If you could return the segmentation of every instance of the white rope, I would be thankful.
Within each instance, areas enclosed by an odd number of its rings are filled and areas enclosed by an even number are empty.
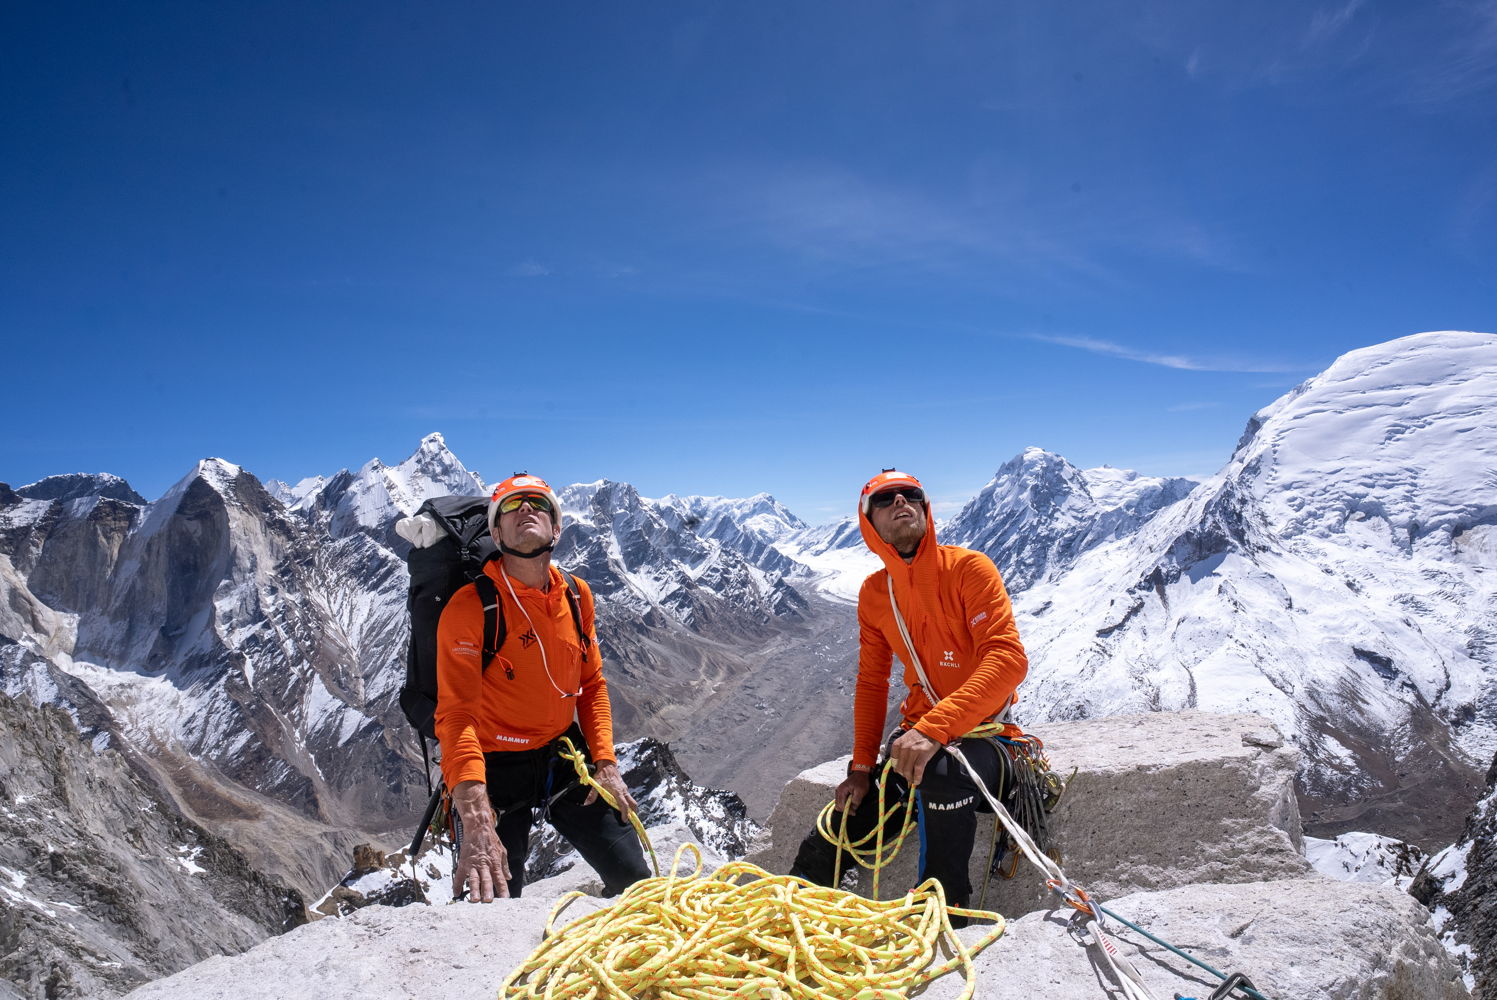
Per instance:
[[[581,692],[567,693],[561,687],[557,685],[549,669],[547,653],[540,635],[522,602],[518,598],[510,581],[509,575],[501,564],[500,571],[510,595],[526,620],[540,650],[544,671],[550,684],[563,699],[580,697]]]
[[[1100,902],[1070,881],[1056,862],[1041,852],[1032,839],[991,792],[955,742],[944,749],[960,763],[994,811],[999,821],[1027,859],[1047,877],[1047,884],[1087,919],[1081,920],[1080,931],[1086,945],[1092,945],[1128,1000],[1155,1000],[1132,963],[1117,952],[1106,932]],[[911,662],[932,708],[938,700],[925,672],[895,597],[891,573],[888,580],[889,597],[898,629],[911,658]]]

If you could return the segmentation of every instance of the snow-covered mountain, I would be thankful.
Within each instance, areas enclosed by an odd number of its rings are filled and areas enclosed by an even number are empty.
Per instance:
[[[804,610],[805,601],[784,579],[793,564],[766,541],[759,542],[753,527],[737,529],[725,509],[731,502],[719,501],[715,518],[691,517],[691,507],[674,497],[661,501],[646,500],[629,484],[602,481],[566,487],[560,497],[568,519],[555,554],[558,561],[584,577],[599,596],[599,603],[645,615],[658,608],[686,627],[700,629],[716,623],[732,629]],[[702,498],[693,498],[701,510],[715,506]],[[780,507],[770,497],[764,506]]]
[[[1074,566],[1083,554],[1104,543],[1129,536],[1158,511],[1184,498],[1198,484],[1188,479],[1145,477],[1135,472],[1104,467],[1081,471],[1060,456],[1030,447],[999,469],[992,480],[949,522],[941,526],[940,540],[985,552],[996,561],[1011,592],[1022,591],[1047,578],[1055,577]]]
[[[433,495],[481,493],[482,483],[432,434],[398,466],[375,461],[280,493],[293,501],[288,508],[245,470],[219,459],[204,460],[157,501],[145,505],[122,480],[106,476],[57,477],[7,493],[0,515],[0,629],[30,655],[0,660],[0,688],[66,706],[97,747],[116,746],[151,780],[167,788],[185,814],[242,845],[253,860],[309,891],[329,882],[351,843],[408,823],[422,803],[419,754],[394,701],[404,675],[406,572],[393,522]],[[807,602],[776,572],[753,563],[732,544],[666,523],[715,502],[647,501],[626,484],[600,484],[569,490],[569,523],[560,555],[598,591],[604,650],[626,682],[614,689],[621,734],[673,737],[695,717],[681,708],[732,689],[749,673],[735,642],[768,641],[781,618],[803,613]],[[704,522],[732,542],[748,544],[720,512]],[[784,509],[766,497],[744,502],[745,519]],[[760,544],[760,562],[784,562]],[[673,712],[674,722],[653,725],[661,711]]]
[[[1497,738],[1497,576],[1497,420],[1497,336],[1431,332],[1353,352],[1254,416],[1230,461],[1218,475],[1128,534],[1090,549],[1085,560],[1019,593],[1017,606],[1032,665],[1020,716],[1031,724],[1136,711],[1198,707],[1220,712],[1251,710],[1269,716],[1303,748],[1307,759],[1304,782],[1311,822],[1378,830],[1430,846],[1447,843],[1470,795],[1471,762],[1489,757]]]
[[[1144,477],[1135,472],[1108,467],[1080,470],[1056,454],[1032,446],[1000,467],[990,482],[949,521],[938,522],[939,541],[986,552],[997,564],[1010,591],[1017,592],[1068,569],[1093,547],[1131,534],[1156,513],[1186,496],[1197,484],[1190,479]],[[782,531],[774,544],[802,567],[810,582],[827,595],[854,602],[863,579],[882,565],[863,542],[856,517],[851,515],[829,524]]]

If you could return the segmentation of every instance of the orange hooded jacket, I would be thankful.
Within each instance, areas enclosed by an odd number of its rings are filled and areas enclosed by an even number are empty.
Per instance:
[[[938,743],[949,744],[1017,701],[1016,689],[1027,673],[1027,658],[1019,638],[1010,601],[996,566],[987,555],[962,547],[937,545],[934,520],[928,501],[925,506],[926,528],[912,563],[906,564],[894,547],[879,537],[865,512],[858,515],[864,541],[886,566],[865,579],[858,597],[860,648],[855,698],[853,768],[870,769],[876,764],[883,735],[892,655],[905,664],[904,680],[909,692],[900,707],[906,728],[912,727]],[[935,704],[925,695],[890,606],[889,581],[892,576],[895,597],[934,693]],[[1019,726],[1008,724],[1005,735],[1020,736]]]
[[[456,591],[439,619],[437,641],[438,697],[434,730],[442,749],[442,772],[449,789],[466,780],[485,781],[484,752],[533,749],[550,743],[578,718],[594,762],[615,761],[610,704],[594,630],[594,601],[588,584],[575,576],[583,628],[592,640],[585,662],[560,571],[551,566],[549,591],[536,590],[504,574],[500,558],[484,566],[499,593],[507,637],[486,671],[481,672],[483,617],[481,601],[472,583]]]

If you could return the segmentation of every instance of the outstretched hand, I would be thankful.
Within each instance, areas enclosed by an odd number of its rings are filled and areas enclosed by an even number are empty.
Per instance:
[[[508,880],[511,876],[506,851],[497,834],[495,817],[483,781],[465,781],[457,785],[452,794],[453,802],[461,820],[464,835],[461,852],[453,874],[454,898],[459,897],[466,886],[468,901],[490,903],[494,898],[509,898]]]
[[[630,816],[636,812],[638,807],[636,802],[631,796],[615,762],[605,761],[597,765],[595,779],[613,798],[625,823],[629,822]],[[583,804],[590,805],[600,797],[597,789],[591,789]]]
[[[891,760],[895,771],[907,780],[912,788],[919,785],[927,764],[941,748],[941,745],[917,730],[911,729],[896,739],[891,748]]]

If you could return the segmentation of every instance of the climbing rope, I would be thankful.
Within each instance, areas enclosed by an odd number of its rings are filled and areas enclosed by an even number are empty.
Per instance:
[[[881,902],[791,876],[775,876],[747,862],[731,862],[703,878],[701,853],[694,844],[678,848],[668,875],[639,881],[609,906],[555,929],[558,916],[581,892],[562,896],[548,918],[543,943],[506,979],[499,993],[502,1000],[625,1000],[644,996],[657,1000],[903,1000],[912,991],[958,969],[966,981],[959,1000],[970,1000],[976,988],[972,958],[1003,935],[1006,923],[994,912],[948,907],[939,883],[930,879],[900,899]],[[951,915],[994,921],[996,925],[970,947],[951,928]],[[694,872],[686,877],[676,874],[687,850],[695,856]]]
[[[833,871],[838,873],[842,871],[841,857],[845,852],[854,863],[873,872],[872,898],[878,900],[880,872],[894,860],[914,825],[912,821],[914,797],[906,795],[898,834],[885,846],[885,831],[888,821],[902,809],[897,803],[885,808],[889,770],[885,768],[876,785],[878,820],[868,834],[855,841],[849,841],[846,829],[848,814],[846,810],[837,813],[834,802],[827,805],[817,817],[816,829],[823,838],[837,847]],[[840,815],[840,822],[834,822],[833,815]]]
[[[572,763],[580,782],[596,791],[606,804],[623,815],[616,798],[596,780],[589,771],[586,758],[574,745],[568,737],[562,736],[559,741],[559,750],[560,756]],[[652,844],[636,811],[632,811],[628,817],[635,832],[651,859],[652,866],[656,876],[660,876],[660,866]]]

